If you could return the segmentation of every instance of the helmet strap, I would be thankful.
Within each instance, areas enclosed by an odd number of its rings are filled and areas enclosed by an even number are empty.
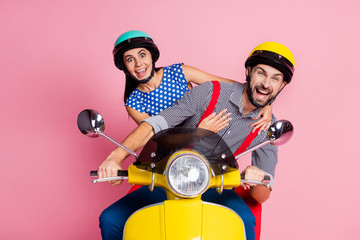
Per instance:
[[[272,104],[275,100],[279,93],[285,88],[286,84],[285,83],[284,87],[282,87],[276,95],[277,96],[275,96],[266,104],[268,105]]]
[[[250,77],[249,75],[247,76],[246,77],[247,84],[246,88],[248,99],[252,105],[258,108],[264,107],[258,104],[258,103],[254,101],[250,86]]]
[[[149,82],[153,77],[155,72],[155,65],[153,62],[152,68],[151,75],[148,77],[142,80],[138,80],[136,77],[132,76],[126,68],[126,66],[123,71],[124,71],[125,74],[129,76],[139,84],[145,84]]]

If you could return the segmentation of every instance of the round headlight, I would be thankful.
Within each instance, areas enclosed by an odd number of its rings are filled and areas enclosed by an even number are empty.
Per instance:
[[[191,198],[199,195],[206,191],[209,185],[210,181],[210,168],[206,160],[200,155],[194,152],[190,151],[181,151],[176,153],[171,156],[167,168],[166,175],[168,184],[172,191],[179,196]]]

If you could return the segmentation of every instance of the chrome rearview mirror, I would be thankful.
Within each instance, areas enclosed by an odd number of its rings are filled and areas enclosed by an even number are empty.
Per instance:
[[[79,129],[83,134],[88,136],[91,137],[98,137],[99,135],[104,137],[111,141],[131,154],[137,159],[138,158],[137,154],[114,140],[103,133],[105,129],[105,125],[103,117],[96,110],[90,109],[86,109],[79,113],[77,120],[77,124]]]
[[[270,143],[278,146],[284,144],[290,140],[293,134],[293,126],[289,121],[285,120],[280,120],[278,121],[277,121],[273,124],[270,127],[267,134],[267,138],[270,142]]]
[[[105,129],[104,119],[102,117],[97,111],[89,109],[88,109],[81,111],[78,117],[77,122],[79,130],[85,135],[89,136],[90,137],[97,137],[103,133]]]
[[[293,126],[290,121],[284,120],[279,120],[272,124],[269,129],[267,133],[267,140],[264,142],[254,147],[243,152],[236,156],[235,157],[235,158],[239,158],[240,156],[244,155],[249,152],[251,152],[269,143],[278,146],[284,144],[289,141],[293,134]]]

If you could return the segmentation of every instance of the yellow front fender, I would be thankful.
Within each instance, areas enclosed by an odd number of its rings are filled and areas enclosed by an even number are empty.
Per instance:
[[[128,220],[125,226],[124,233],[124,240],[152,239],[161,240],[192,240],[235,239],[245,239],[245,232],[244,225],[241,218],[232,210],[220,205],[191,199],[182,199],[178,200],[170,200],[141,209],[134,213]]]

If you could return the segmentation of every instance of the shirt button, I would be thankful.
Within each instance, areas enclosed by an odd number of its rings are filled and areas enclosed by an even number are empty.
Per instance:
[[[227,134],[230,134],[231,132],[232,131],[228,131]]]

